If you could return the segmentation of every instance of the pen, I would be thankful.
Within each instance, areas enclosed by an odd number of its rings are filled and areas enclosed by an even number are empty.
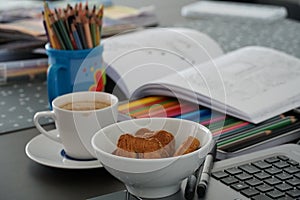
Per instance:
[[[194,197],[195,192],[198,178],[202,170],[203,165],[202,165],[193,173],[195,174],[193,174],[188,177],[185,189],[184,194],[185,199],[190,200],[192,200]]]
[[[208,154],[205,159],[203,166],[203,168],[199,182],[197,186],[197,191],[198,197],[203,197],[205,194],[210,177],[211,170],[213,166],[214,160],[216,156],[216,152],[217,146],[215,141],[213,141],[214,143],[214,145],[212,149]]]
[[[188,177],[184,193],[185,198],[188,200],[192,200],[194,197],[195,192],[196,190],[196,185],[197,187],[197,191],[199,197],[199,189],[198,189],[201,179],[204,172],[204,168],[207,164],[208,161],[207,160],[209,155],[214,157],[213,158],[213,159],[215,158],[216,148],[216,143],[217,142],[213,141],[213,147],[206,157],[204,162],[193,174]],[[198,182],[199,180],[199,184]],[[202,187],[201,185],[200,187]]]

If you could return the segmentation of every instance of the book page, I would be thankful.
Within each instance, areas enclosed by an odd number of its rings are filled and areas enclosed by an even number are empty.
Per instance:
[[[108,38],[103,42],[104,46],[104,51],[103,55],[104,61],[109,67],[107,69],[107,75],[111,77],[125,94],[128,98],[136,89],[142,85],[151,81],[188,68],[214,58],[218,57],[224,53],[216,42],[206,35],[194,30],[182,28],[151,28]]]
[[[187,95],[187,90],[191,94],[197,94],[197,98],[200,98],[200,104],[203,103],[218,110],[223,109],[225,104],[227,107],[227,113],[250,122],[257,123],[300,106],[300,91],[298,88],[300,84],[300,60],[281,52],[267,48],[261,47],[245,47],[218,58],[213,62],[208,62],[195,68],[191,68],[165,78],[152,82],[156,84],[166,85],[175,91],[179,91]]]

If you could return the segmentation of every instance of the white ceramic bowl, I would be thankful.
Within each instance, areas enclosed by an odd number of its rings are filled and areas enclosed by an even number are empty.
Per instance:
[[[157,198],[169,196],[177,192],[180,188],[181,182],[195,171],[201,164],[205,157],[212,147],[212,136],[210,132],[206,127],[194,122],[185,120],[169,118],[147,118],[143,119],[137,119],[125,121],[107,126],[96,133],[92,139],[92,145],[98,159],[107,171],[124,183],[129,192],[137,196],[147,198]],[[141,128],[147,128],[151,130],[159,130],[163,129],[171,133],[175,136],[176,148],[189,136],[193,136],[199,139],[202,147],[191,153],[181,156],[157,159],[139,159],[116,156],[111,153],[116,149],[117,142],[120,135],[126,133],[134,133]]]

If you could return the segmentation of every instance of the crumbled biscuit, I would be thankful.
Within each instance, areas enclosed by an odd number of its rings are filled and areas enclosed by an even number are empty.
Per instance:
[[[164,158],[169,157],[173,155],[176,156],[186,154],[192,152],[196,150],[200,147],[200,143],[198,139],[190,136],[180,146],[175,153],[175,140],[174,136],[170,133],[164,130],[152,131],[146,128],[142,128],[137,131],[134,136],[128,133],[123,134],[119,137],[117,145],[117,149],[112,153],[119,156],[134,158],[142,158],[149,159],[160,158]]]
[[[146,133],[151,133],[152,131],[146,128],[142,128],[137,131],[136,132],[134,135],[140,137],[144,137],[142,136]]]
[[[190,136],[189,136],[179,147],[174,154],[174,156],[177,156],[186,154],[192,152],[196,150],[200,147],[200,142],[197,138]]]

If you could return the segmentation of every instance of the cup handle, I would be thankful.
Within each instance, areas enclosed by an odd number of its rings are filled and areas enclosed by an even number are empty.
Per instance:
[[[49,102],[50,102],[58,96],[69,92],[69,85],[65,83],[69,83],[68,77],[69,78],[66,68],[64,66],[56,64],[51,64],[51,65],[48,70],[47,82],[48,88],[48,92]]]
[[[56,117],[54,112],[52,111],[42,111],[44,112],[39,112],[34,115],[34,119],[33,120],[36,127],[40,132],[50,139],[60,143],[62,143],[61,139],[59,134],[55,135],[50,133],[47,131],[40,125],[39,120],[40,118],[45,117],[49,117],[55,120],[56,120]]]

